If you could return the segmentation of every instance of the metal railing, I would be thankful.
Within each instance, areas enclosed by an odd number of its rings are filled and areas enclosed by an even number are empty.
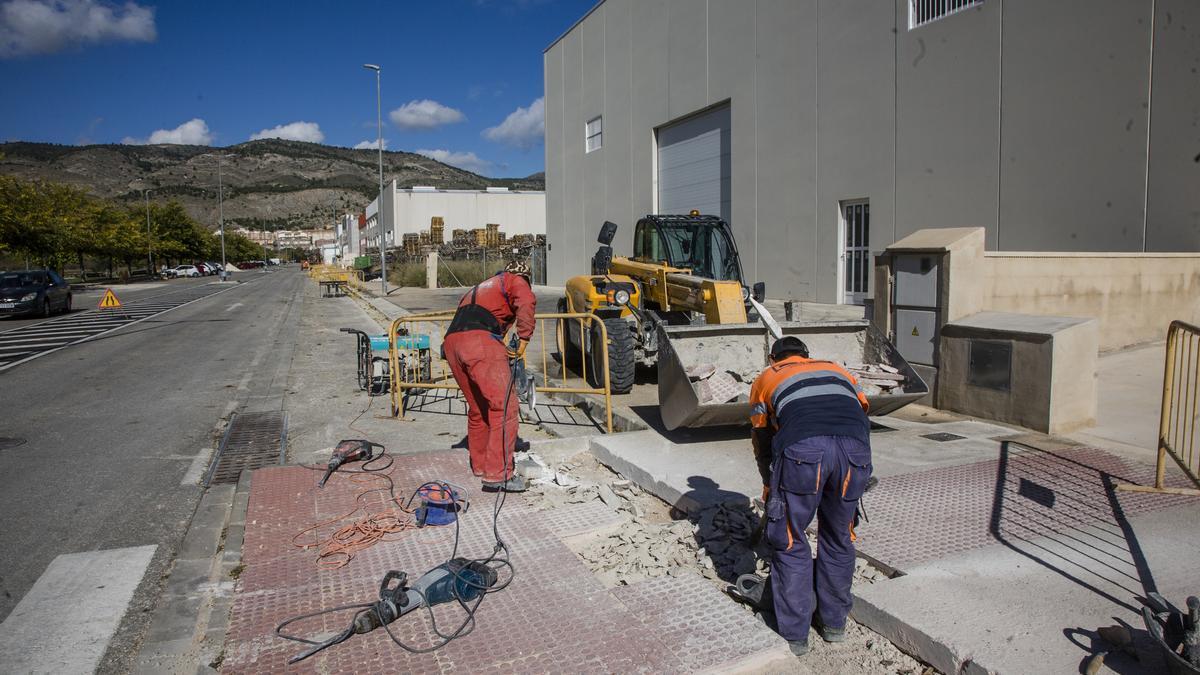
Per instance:
[[[612,399],[607,349],[598,350],[603,377],[601,387],[588,387],[587,369],[588,329],[600,330],[598,345],[608,345],[607,329],[600,318],[590,313],[549,313],[535,315],[536,327],[529,345],[540,347],[541,385],[535,387],[537,392],[549,394],[587,394],[603,396],[605,408],[605,428],[608,434],[613,432]],[[389,362],[391,407],[392,417],[404,415],[408,396],[415,390],[460,390],[440,352],[445,329],[453,318],[453,312],[432,312],[402,316],[394,320],[389,328]],[[552,321],[556,345],[560,354],[565,354],[563,321],[577,321],[584,350],[580,375],[584,387],[569,382],[566,366],[561,368],[561,377],[549,375],[550,356],[547,348],[546,321]],[[429,336],[428,346],[420,346],[416,336]]]
[[[1173,494],[1200,495],[1200,450],[1196,444],[1198,412],[1200,408],[1200,327],[1176,319],[1170,324],[1167,337],[1159,431],[1155,484],[1151,486],[1121,484],[1116,487],[1121,490]],[[1165,485],[1166,460],[1169,455],[1197,488],[1170,487]]]

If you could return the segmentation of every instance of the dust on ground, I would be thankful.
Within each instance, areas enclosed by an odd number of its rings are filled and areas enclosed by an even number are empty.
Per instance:
[[[766,576],[770,554],[765,540],[750,544],[761,517],[761,504],[730,501],[684,515],[630,481],[622,479],[585,451],[557,456],[543,449],[536,449],[522,461],[522,472],[533,480],[526,498],[538,508],[550,509],[567,504],[599,500],[623,516],[620,524],[604,531],[570,539],[566,542],[608,588],[658,577],[698,572],[725,593],[737,575],[753,573]],[[825,643],[814,630],[809,634],[810,652],[786,668],[761,670],[765,673],[868,673],[874,675],[928,675],[937,671],[909,656],[880,635],[850,620],[847,625],[845,642]],[[860,559],[856,563],[854,584],[885,582],[887,575]],[[815,537],[810,531],[809,540],[815,551]],[[759,615],[759,619],[767,623],[772,618]],[[741,605],[747,612],[756,613],[749,606]]]

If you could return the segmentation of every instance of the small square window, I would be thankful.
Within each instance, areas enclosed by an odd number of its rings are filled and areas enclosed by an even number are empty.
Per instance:
[[[589,153],[602,147],[602,116],[597,116],[586,123],[585,135],[586,141],[586,152]]]

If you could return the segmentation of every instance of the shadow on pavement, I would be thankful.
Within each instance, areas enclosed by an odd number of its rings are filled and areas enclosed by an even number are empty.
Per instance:
[[[1135,614],[1140,613],[1146,594],[1156,591],[1156,584],[1137,537],[1129,523],[1115,487],[1118,482],[1134,482],[1127,477],[1112,473],[1113,467],[1104,467],[1104,460],[1092,461],[1074,451],[1055,452],[1005,440],[1001,445],[989,531],[998,542],[1069,581]],[[1087,653],[1081,662],[1081,673],[1092,653],[1113,649],[1090,627],[1064,627],[1063,634]],[[1105,665],[1118,672],[1146,672],[1148,664],[1118,651],[1105,659]],[[1155,653],[1152,640],[1146,631],[1124,624],[1131,632],[1142,656]]]

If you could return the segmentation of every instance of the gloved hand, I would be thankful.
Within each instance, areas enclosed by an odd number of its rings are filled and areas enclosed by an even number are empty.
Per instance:
[[[530,340],[520,339],[517,347],[515,350],[510,347],[506,347],[507,355],[509,359],[523,358],[529,342]]]

